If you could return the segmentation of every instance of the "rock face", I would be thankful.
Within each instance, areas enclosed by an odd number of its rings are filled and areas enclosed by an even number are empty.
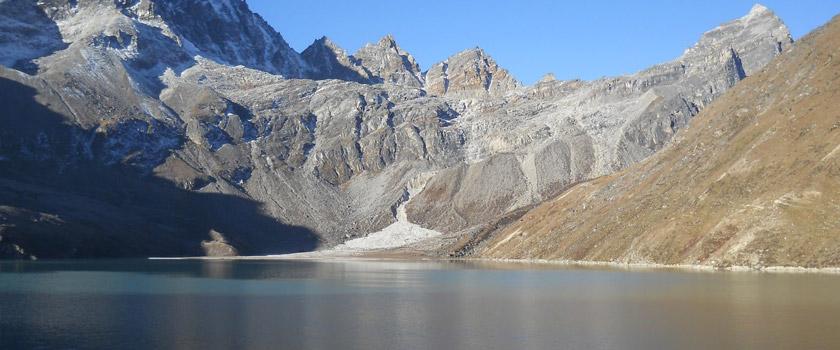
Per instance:
[[[742,70],[752,75],[702,111],[665,149],[637,165],[624,171],[575,186],[492,233],[474,252],[480,256],[502,258],[570,259],[630,263],[693,264],[727,267],[733,265],[759,268],[770,266],[840,267],[840,159],[840,118],[838,114],[840,63],[831,58],[840,54],[840,20],[836,19],[799,41],[792,49],[760,70],[748,54],[740,54]],[[756,7],[747,18],[746,24],[769,15],[765,8]]]
[[[693,61],[696,67],[702,66],[701,62],[705,59],[703,53],[712,50],[723,51],[730,47],[739,57],[743,73],[748,76],[756,73],[769,63],[772,58],[786,49],[791,42],[787,27],[779,21],[771,10],[761,4],[755,4],[749,13],[738,21],[727,23],[705,33],[699,42],[684,54],[684,58]],[[735,41],[731,39],[733,35],[738,37]]]
[[[244,66],[291,78],[303,77],[309,73],[307,65],[301,58],[271,26],[258,15],[251,12],[244,0],[217,0],[211,1],[195,0],[156,1],[146,0],[121,0],[126,5],[122,11],[132,17],[136,17],[152,26],[163,23],[166,28],[178,37],[189,54],[198,54],[221,63]]]
[[[353,55],[361,67],[370,74],[374,82],[379,83],[386,83],[410,87],[423,87],[423,77],[418,64],[413,57],[398,46],[395,40],[391,35],[387,35],[375,44],[369,44],[363,47]]]
[[[34,30],[4,30],[0,46],[16,45],[6,38],[29,36],[55,44],[5,55],[0,72],[0,102],[6,107],[0,117],[0,194],[5,241],[36,257],[187,255],[207,254],[202,244],[211,230],[225,233],[225,242],[241,254],[263,254],[307,250],[334,245],[381,230],[397,222],[448,233],[468,233],[497,218],[550,198],[572,184],[618,171],[653,154],[706,105],[790,46],[791,40],[779,18],[760,8],[703,36],[698,44],[677,59],[632,75],[587,82],[546,79],[532,87],[522,87],[480,49],[462,52],[422,74],[417,63],[388,36],[350,56],[324,38],[299,55],[241,1],[55,1],[24,5],[24,1],[5,0],[0,5],[16,11],[15,18],[40,18],[46,25]],[[183,13],[200,13],[204,20],[189,18]],[[19,28],[6,18],[2,28]]]
[[[460,96],[480,96],[485,93],[495,96],[499,96],[518,88],[520,84],[516,80],[508,71],[502,68],[480,48],[475,48],[458,53],[445,61],[436,64],[427,71],[425,78],[425,89],[428,93],[439,96],[447,95]]]

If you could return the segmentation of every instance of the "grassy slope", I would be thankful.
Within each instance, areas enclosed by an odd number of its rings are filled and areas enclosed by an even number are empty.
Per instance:
[[[760,73],[746,79],[706,109],[663,150],[646,161],[617,174],[579,185],[530,211],[517,221],[497,231],[473,253],[480,257],[502,258],[563,259],[643,263],[764,266],[798,266],[813,267],[840,266],[840,84],[840,19],[835,19],[796,44],[792,50],[778,58]]]

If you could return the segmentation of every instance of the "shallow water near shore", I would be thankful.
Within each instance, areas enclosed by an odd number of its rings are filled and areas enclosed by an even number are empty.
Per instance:
[[[380,349],[642,349],[665,348],[696,349],[741,349],[840,348],[840,276],[827,274],[776,274],[741,272],[632,271],[615,269],[476,262],[327,260],[323,261],[104,260],[74,261],[0,262],[0,348],[85,349],[98,348]]]

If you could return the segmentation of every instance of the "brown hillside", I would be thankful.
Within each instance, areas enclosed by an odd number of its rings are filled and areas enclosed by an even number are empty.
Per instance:
[[[803,39],[759,73],[746,79],[702,112],[661,152],[645,161],[620,173],[579,185],[528,212],[520,219],[497,231],[473,253],[479,256],[497,258],[563,259],[639,263],[765,266],[796,266],[815,267],[840,266],[840,84],[840,19],[836,18]]]

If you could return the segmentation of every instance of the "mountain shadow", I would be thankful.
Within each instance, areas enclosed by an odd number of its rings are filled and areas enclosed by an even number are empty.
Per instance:
[[[63,41],[58,25],[33,1],[13,0],[11,1],[0,1],[0,32],[4,33],[0,37],[0,64],[6,65],[31,75],[38,71],[37,58],[48,56],[57,51],[65,49],[69,45]]]
[[[203,240],[227,243],[243,255],[275,254],[315,250],[320,238],[309,229],[285,224],[263,213],[261,204],[246,197],[215,193],[203,193],[186,190],[167,180],[149,175],[124,162],[110,165],[101,161],[100,153],[106,151],[95,147],[100,136],[95,130],[86,130],[70,122],[60,113],[55,111],[62,103],[57,96],[41,95],[37,101],[38,90],[17,81],[0,77],[0,162],[0,255],[24,257],[53,258],[143,257],[152,256],[205,256]]]

